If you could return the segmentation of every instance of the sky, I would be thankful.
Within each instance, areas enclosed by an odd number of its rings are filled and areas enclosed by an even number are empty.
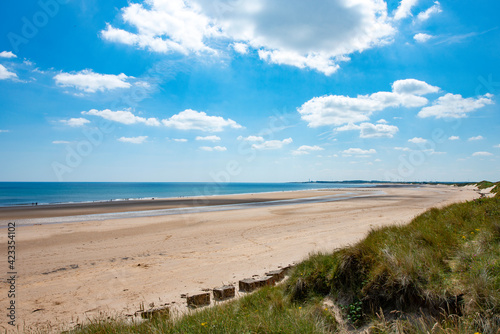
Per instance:
[[[283,182],[316,180],[463,181],[498,180],[500,173],[500,63],[499,1],[359,0],[158,0],[136,1],[56,0],[2,2],[0,20],[0,181],[99,181],[176,182]]]

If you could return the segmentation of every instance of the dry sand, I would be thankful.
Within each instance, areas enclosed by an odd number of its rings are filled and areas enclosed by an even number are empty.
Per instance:
[[[16,302],[17,322],[23,328],[66,328],[103,314],[133,314],[141,303],[150,304],[175,303],[181,310],[185,309],[185,300],[181,298],[181,294],[230,283],[301,260],[311,252],[332,250],[358,241],[373,227],[409,222],[413,217],[429,208],[477,198],[479,194],[471,187],[427,186],[418,188],[409,187],[356,190],[359,197],[338,201],[245,209],[241,210],[58,224],[16,227],[16,269],[18,273],[16,284]],[[245,195],[220,196],[211,199],[237,201],[301,198],[352,192],[352,189],[330,191],[326,190]],[[5,309],[8,304],[8,285],[5,278],[0,288],[0,328],[8,328]],[[7,230],[3,228],[0,233],[0,246],[4,255],[0,269],[4,278],[7,271]],[[102,211],[77,208],[73,211],[63,208],[61,212],[71,215]],[[20,211],[8,213],[16,218],[33,218],[33,211]],[[122,205],[120,210],[127,210],[127,205]]]

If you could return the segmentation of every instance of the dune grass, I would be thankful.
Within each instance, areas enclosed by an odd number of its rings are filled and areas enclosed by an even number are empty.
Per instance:
[[[483,181],[477,183],[476,186],[480,189],[485,189],[493,186],[499,183],[494,183],[490,181],[483,180]]]
[[[336,331],[336,323],[334,318],[319,300],[311,300],[306,303],[294,303],[284,295],[285,289],[280,285],[279,287],[267,287],[237,300],[192,312],[175,321],[167,318],[157,318],[147,322],[132,324],[116,320],[98,320],[79,329],[70,333],[188,333],[331,333]]]
[[[432,326],[440,322],[435,319],[448,320],[450,315],[459,316],[461,326],[467,324],[469,330],[485,333],[496,333],[500,327],[500,202],[497,197],[452,205],[441,210],[432,209],[416,218],[408,225],[382,228],[371,232],[364,240],[350,247],[339,250],[332,254],[316,254],[298,265],[288,283],[288,290],[293,300],[305,301],[316,296],[332,295],[345,312],[346,317],[358,325],[368,324],[377,318],[390,314],[392,318],[402,319],[420,328],[432,318]],[[428,319],[422,322],[412,322],[411,318]]]
[[[313,254],[294,268],[285,284],[270,288],[265,288],[237,300],[197,311],[174,320],[167,318],[157,319],[139,324],[130,324],[116,320],[98,320],[71,333],[332,333],[360,328],[372,333],[500,333],[500,199],[497,192],[496,198],[484,198],[439,209],[432,209],[417,217],[407,225],[381,228],[371,231],[366,238],[354,245],[328,253]],[[342,315],[335,318],[332,308],[322,303],[326,298],[332,299]]]

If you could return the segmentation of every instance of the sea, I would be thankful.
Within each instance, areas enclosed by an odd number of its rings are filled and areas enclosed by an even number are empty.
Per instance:
[[[237,194],[288,191],[294,191],[316,189],[331,189],[361,187],[373,187],[377,184],[365,183],[317,183],[313,182],[299,183],[210,183],[188,182],[67,182],[0,182],[0,206],[24,206],[69,203],[115,201],[131,200],[133,199],[172,198]]]

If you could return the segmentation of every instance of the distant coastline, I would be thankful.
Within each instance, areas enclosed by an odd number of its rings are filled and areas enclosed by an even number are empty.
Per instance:
[[[183,182],[56,182],[0,182],[0,207],[25,207],[45,205],[89,203],[106,203],[118,201],[152,200],[165,199],[177,199],[187,197],[206,197],[220,195],[234,195],[273,192],[310,190],[317,189],[332,189],[362,187],[375,187],[376,183],[368,182],[364,185],[359,182],[323,182],[250,183]]]

